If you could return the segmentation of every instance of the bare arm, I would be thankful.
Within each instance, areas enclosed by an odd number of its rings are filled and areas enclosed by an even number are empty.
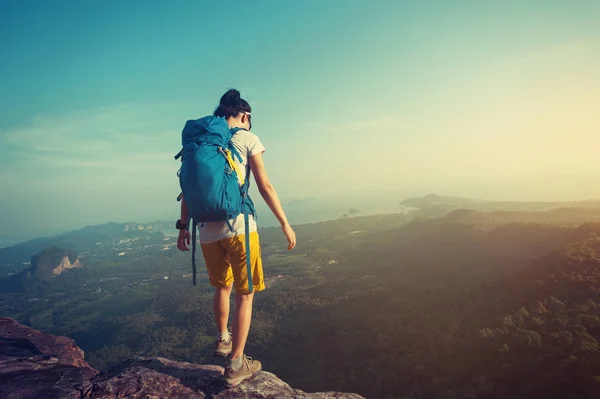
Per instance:
[[[289,242],[288,251],[294,248],[296,244],[296,240],[295,233],[291,227],[287,219],[275,189],[269,180],[263,160],[262,153],[258,153],[249,158],[249,164],[257,185],[259,192],[279,222],[284,233]]]
[[[178,249],[182,251],[189,251],[188,245],[190,245],[190,238],[189,225],[188,228],[180,231],[179,232],[177,244]],[[188,212],[187,205],[184,197],[181,200],[181,216],[180,218],[182,223],[186,223],[190,221],[188,221]]]
[[[282,227],[289,224],[275,189],[269,180],[263,160],[262,153],[259,153],[249,158],[249,163],[259,191],[264,200],[280,223]]]

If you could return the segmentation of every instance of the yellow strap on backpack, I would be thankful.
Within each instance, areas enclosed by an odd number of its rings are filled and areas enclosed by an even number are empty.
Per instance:
[[[225,155],[231,169],[235,171],[237,175],[240,180],[242,185],[244,184],[245,180],[244,176],[241,172],[239,167],[238,166],[234,161],[232,157],[231,152],[229,149],[225,149]]]

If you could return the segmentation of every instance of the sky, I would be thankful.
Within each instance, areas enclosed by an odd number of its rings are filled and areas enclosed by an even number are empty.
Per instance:
[[[253,129],[267,149],[263,157],[270,177],[283,202],[307,198],[328,201],[363,199],[400,201],[408,196],[433,193],[486,199],[559,201],[600,198],[600,1],[404,1],[310,0],[291,2],[270,0],[213,2],[203,1],[38,1],[2,0],[0,10],[0,244],[110,221],[144,221],[178,217],[178,162],[172,158],[180,148],[183,123],[212,113],[224,91],[236,87],[253,108]]]

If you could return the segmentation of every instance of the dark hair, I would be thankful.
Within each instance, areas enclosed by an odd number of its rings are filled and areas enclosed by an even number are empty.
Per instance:
[[[214,116],[228,118],[231,116],[235,117],[241,112],[251,112],[251,108],[247,101],[240,98],[240,92],[234,89],[230,89],[221,97],[219,105],[214,112]]]

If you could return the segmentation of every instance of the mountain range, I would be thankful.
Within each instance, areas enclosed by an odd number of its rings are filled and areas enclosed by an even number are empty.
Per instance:
[[[497,223],[506,221],[542,223],[546,221],[554,223],[576,224],[591,221],[600,221],[600,200],[595,200],[564,202],[516,202],[481,200],[450,196],[444,196],[431,193],[421,197],[410,197],[388,208],[386,213],[404,213],[413,218],[432,218],[444,216],[454,211],[451,217],[456,219],[474,217],[479,218],[481,223]],[[104,224],[86,226],[81,229],[65,232],[54,236],[34,239],[0,249],[0,267],[21,268],[26,265],[32,255],[52,246],[75,251],[79,253],[93,251],[99,242],[108,242],[125,238],[136,238],[154,236],[176,236],[175,221],[158,220],[150,223],[121,223],[111,222]],[[372,215],[375,208],[359,201],[364,207],[357,208],[347,204],[328,202],[313,198],[291,200],[286,205],[286,212],[292,224],[304,224],[327,220],[334,220],[344,217],[352,217]],[[263,206],[258,205],[258,225],[264,228],[279,225],[273,215]],[[471,211],[484,212],[477,215]]]

